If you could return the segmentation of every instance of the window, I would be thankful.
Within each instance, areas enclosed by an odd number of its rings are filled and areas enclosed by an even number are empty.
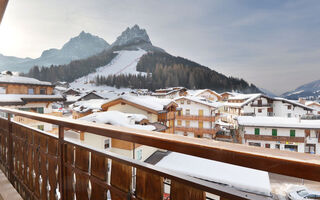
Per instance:
[[[182,111],[178,111],[178,116],[181,116],[182,115]]]
[[[270,148],[270,144],[266,143],[265,146],[265,148]]]
[[[258,109],[258,113],[262,113],[262,109]]]
[[[203,128],[203,121],[199,121],[198,124],[198,128]]]
[[[291,107],[293,106],[289,105],[287,106],[288,110],[291,110]]]
[[[180,120],[178,120],[177,123],[178,126],[181,126],[182,125],[182,121]]]
[[[291,118],[291,113],[289,113],[287,114],[288,118]]]
[[[255,128],[255,135],[260,135],[260,129],[259,128]]]
[[[34,94],[34,88],[28,88],[28,94]]]
[[[258,105],[261,106],[262,104],[262,100],[258,100]]]
[[[42,95],[46,94],[46,89],[45,88],[41,88],[40,90],[40,94],[42,94]]]
[[[126,105],[126,103],[122,102],[121,101],[121,105]]]
[[[190,127],[190,121],[186,121],[186,127]]]
[[[261,143],[250,142],[248,143],[250,147],[251,146],[261,147]]]
[[[186,115],[190,115],[190,109],[186,109]]]
[[[198,112],[199,116],[203,116],[203,110],[201,108]]]
[[[275,147],[276,149],[280,149],[280,144],[276,144]]]
[[[181,104],[184,104],[184,100],[181,100]]]
[[[187,100],[187,104],[191,104],[191,101],[189,100]]]
[[[4,87],[0,87],[0,94],[6,94],[6,88]]]
[[[272,129],[272,136],[277,136],[277,129]]]
[[[290,130],[290,137],[295,137],[295,130]]]
[[[110,139],[106,139],[105,141],[104,139],[104,149],[107,149],[111,147],[110,143]]]

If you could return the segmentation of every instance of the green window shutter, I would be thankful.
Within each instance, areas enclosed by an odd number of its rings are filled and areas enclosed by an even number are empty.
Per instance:
[[[260,135],[260,129],[259,128],[255,128],[255,135]]]
[[[272,136],[277,136],[277,129],[272,129]]]
[[[290,130],[290,137],[295,137],[295,130]]]
[[[38,107],[37,110],[37,112],[43,114],[44,112],[44,108],[42,107]]]

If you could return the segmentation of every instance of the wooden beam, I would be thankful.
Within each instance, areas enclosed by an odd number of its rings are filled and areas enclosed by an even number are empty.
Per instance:
[[[285,151],[281,151],[276,149],[269,149],[230,143],[192,138],[171,134],[165,134],[157,132],[139,130],[122,127],[117,127],[109,125],[101,124],[52,116],[41,114],[0,107],[0,111],[29,118],[78,130],[88,132],[99,135],[155,147],[172,151],[232,164],[245,167],[266,171],[274,173],[316,181],[320,181],[320,156],[308,154]]]
[[[4,12],[5,12],[8,1],[9,0],[0,0],[0,25],[4,14]]]

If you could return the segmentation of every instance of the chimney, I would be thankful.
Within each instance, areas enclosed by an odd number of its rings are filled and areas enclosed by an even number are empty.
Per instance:
[[[304,105],[305,105],[306,101],[305,99],[301,98],[299,98],[298,102],[299,100],[299,104],[300,103]]]

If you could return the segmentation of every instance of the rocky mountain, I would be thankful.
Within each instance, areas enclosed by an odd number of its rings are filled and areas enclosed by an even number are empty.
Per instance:
[[[305,84],[299,87],[292,91],[284,93],[282,96],[289,99],[293,99],[304,98],[312,100],[319,100],[320,98],[320,80],[319,80],[309,83]]]
[[[98,86],[108,86],[120,88],[143,88],[154,89],[175,86],[182,86],[194,89],[208,88],[220,91],[228,91],[235,90],[245,92],[261,92],[258,88],[242,79],[228,77],[209,68],[184,58],[173,56],[167,53],[162,49],[153,45],[146,31],[137,25],[126,29],[116,40],[112,45],[100,53],[85,59],[75,60],[66,65],[58,65],[47,67],[33,67],[27,75],[39,79],[53,82],[58,81],[65,81],[70,82],[73,87],[91,89]],[[50,55],[55,53],[55,51],[47,53]]]
[[[0,55],[0,71],[9,70],[14,71],[27,72],[32,67],[36,65],[39,66],[46,66],[63,64],[67,64],[74,60],[84,59],[97,54],[108,48],[110,45],[103,39],[97,36],[92,35],[89,33],[85,33],[83,30],[79,35],[75,37],[70,39],[61,49],[51,49],[43,51],[42,55],[38,58],[34,59],[28,58],[23,59],[14,57]]]

